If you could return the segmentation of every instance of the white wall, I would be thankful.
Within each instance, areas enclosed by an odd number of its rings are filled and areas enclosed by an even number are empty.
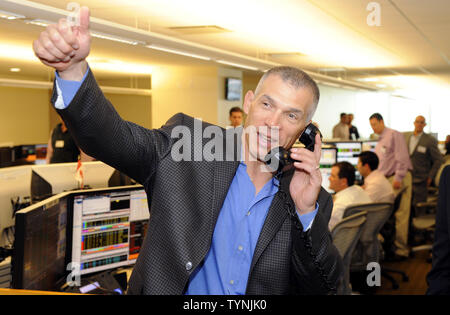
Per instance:
[[[243,93],[247,92],[241,91],[241,99],[238,101],[229,101],[225,99],[225,86],[226,78],[229,77],[243,79],[243,73],[241,70],[219,67],[218,70],[218,76],[217,83],[218,81],[217,110],[217,121],[218,125],[225,128],[225,127],[230,125],[229,116],[229,110],[234,107],[242,107],[243,101]]]
[[[450,126],[448,119],[450,112],[449,106],[439,102],[430,103],[422,100],[417,100],[395,96],[384,92],[374,92],[359,90],[353,90],[335,87],[319,84],[319,89],[321,94],[318,108],[312,120],[317,122],[325,139],[332,137],[332,129],[339,121],[340,113],[342,112],[355,114],[353,124],[358,128],[360,135],[363,139],[368,138],[372,132],[369,122],[369,116],[377,112],[383,116],[386,126],[401,131],[412,131],[414,128],[413,122],[418,115],[422,115],[426,118],[427,124],[425,128],[425,132],[437,132],[440,141],[445,140],[446,135],[450,133]]]

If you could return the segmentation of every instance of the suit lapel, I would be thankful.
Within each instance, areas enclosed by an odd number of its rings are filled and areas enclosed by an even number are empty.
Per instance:
[[[276,195],[275,195],[269,210],[265,221],[260,234],[258,240],[252,260],[250,271],[250,275],[253,269],[253,268],[266,248],[275,236],[286,219],[288,213],[285,207],[285,202],[291,202],[289,193],[289,189],[290,179],[292,178],[293,172],[285,172],[283,176],[280,181],[280,188]],[[287,194],[284,196],[283,192]]]
[[[425,134],[426,133],[422,133],[422,134],[414,149],[413,153],[411,155],[415,154],[419,146],[421,146],[421,145],[425,146],[426,145],[422,145],[424,144],[422,143],[426,141],[425,136],[424,138]]]

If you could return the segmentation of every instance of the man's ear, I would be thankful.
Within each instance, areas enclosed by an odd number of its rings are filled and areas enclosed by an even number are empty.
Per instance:
[[[255,97],[253,91],[249,90],[245,95],[244,99],[243,108],[244,111],[246,115],[248,115],[250,108],[250,106],[253,101]]]

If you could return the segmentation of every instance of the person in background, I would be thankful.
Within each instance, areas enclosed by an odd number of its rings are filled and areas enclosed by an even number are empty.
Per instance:
[[[370,124],[374,132],[379,135],[379,140],[375,148],[375,152],[379,159],[379,164],[378,169],[392,184],[396,195],[403,186],[404,190],[399,207],[395,213],[395,226],[396,230],[395,243],[396,248],[395,252],[396,256],[399,260],[409,257],[409,249],[407,244],[408,238],[409,220],[411,209],[412,178],[411,174],[412,166],[409,156],[408,148],[403,134],[395,130],[385,126],[383,118],[378,112],[369,117]]]
[[[329,178],[329,188],[336,192],[333,199],[333,208],[329,224],[329,229],[332,230],[337,223],[342,220],[345,209],[349,206],[358,204],[371,203],[372,200],[368,194],[359,185],[354,185],[355,181],[355,170],[354,166],[347,162],[340,162],[333,165],[331,170],[331,174]]]
[[[374,152],[368,151],[363,151],[359,156],[357,167],[358,170],[364,179],[364,184],[362,187],[369,195],[373,202],[386,202],[393,203],[395,198],[394,191],[390,183],[382,173],[377,170],[379,164],[379,160],[377,156]]]
[[[95,160],[78,148],[69,131],[67,127],[62,119],[60,119],[60,123],[53,129],[49,139],[47,147],[46,164],[55,163],[62,163],[77,162],[80,157],[82,162],[87,162]]]
[[[350,139],[349,138],[349,130],[347,114],[345,113],[341,113],[340,116],[340,122],[336,125],[333,128],[332,134],[333,139],[346,140]]]
[[[241,126],[243,121],[243,110],[239,107],[234,107],[230,109],[229,114],[229,119],[232,127],[236,128],[237,127]]]
[[[360,137],[357,127],[352,125],[352,122],[354,118],[354,115],[351,113],[347,115],[348,117],[349,135],[349,139],[352,140],[358,140]]]
[[[46,160],[47,164],[56,163],[77,162],[80,154],[80,151],[70,133],[63,120],[60,118],[60,123],[53,129],[48,142],[47,153]]]
[[[412,203],[413,207],[419,202],[424,202],[427,200],[428,188],[431,184],[443,162],[443,158],[438,148],[437,139],[423,131],[426,124],[425,117],[418,115],[414,122],[414,132],[406,134],[406,139],[409,149],[410,158],[413,166],[412,177],[413,182],[412,193],[413,198]]]

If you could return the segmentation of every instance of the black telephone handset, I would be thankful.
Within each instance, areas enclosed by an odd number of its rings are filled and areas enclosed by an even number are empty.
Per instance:
[[[284,148],[280,146],[271,150],[266,156],[265,159],[266,164],[273,169],[278,173],[279,173],[287,166],[293,163],[294,161],[290,156],[290,152]],[[314,125],[311,122],[305,129],[301,135],[299,141],[304,144],[307,149],[313,152],[315,144],[315,138],[318,131],[320,135],[320,132],[318,128]]]

